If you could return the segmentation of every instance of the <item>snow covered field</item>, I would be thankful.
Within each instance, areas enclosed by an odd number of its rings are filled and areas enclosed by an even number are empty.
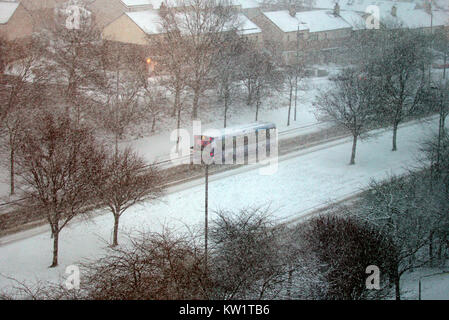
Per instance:
[[[314,208],[350,195],[365,187],[372,178],[381,179],[392,173],[399,174],[417,163],[418,143],[429,136],[437,126],[436,120],[426,123],[417,123],[401,127],[398,136],[398,152],[391,152],[391,131],[379,130],[377,135],[369,140],[361,141],[358,147],[355,166],[348,166],[351,144],[350,139],[345,139],[298,152],[280,159],[278,171],[272,176],[261,176],[256,168],[249,171],[245,167],[212,176],[209,188],[209,203],[211,210],[220,208],[235,209],[251,206],[270,206],[275,217],[281,221],[299,217]],[[5,288],[13,282],[3,276],[10,276],[22,281],[55,280],[64,275],[65,267],[87,258],[93,259],[103,254],[111,240],[113,223],[112,214],[105,212],[88,221],[80,221],[69,226],[60,233],[60,267],[53,269],[47,268],[51,261],[52,245],[49,231],[29,237],[25,232],[23,239],[9,242],[7,238],[0,238],[0,279],[0,288]],[[161,201],[149,204],[138,205],[130,209],[121,219],[121,241],[125,233],[138,230],[159,231],[168,226],[179,232],[186,231],[186,227],[201,228],[203,223],[204,197],[203,179],[173,187]]]

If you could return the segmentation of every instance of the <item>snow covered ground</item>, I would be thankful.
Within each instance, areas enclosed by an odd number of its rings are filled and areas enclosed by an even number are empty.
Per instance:
[[[299,217],[314,208],[355,193],[367,185],[371,178],[381,179],[392,173],[399,174],[417,163],[418,143],[430,135],[438,123],[434,120],[427,123],[418,122],[401,127],[398,136],[398,152],[391,152],[391,132],[383,130],[369,140],[361,141],[358,147],[355,167],[348,165],[352,141],[344,139],[288,155],[280,159],[278,171],[272,176],[261,176],[255,165],[251,171],[244,167],[212,176],[209,188],[209,202],[211,210],[223,208],[236,210],[250,206],[270,206],[279,222]],[[51,261],[52,243],[48,230],[32,236],[33,230],[23,233],[23,239],[8,242],[11,238],[0,238],[0,279],[0,289],[13,284],[6,276],[10,276],[22,281],[51,280],[55,281],[62,277],[67,266],[89,258],[93,259],[105,253],[110,242],[113,223],[112,214],[105,212],[88,221],[79,221],[68,226],[60,235],[60,267],[52,269],[47,268]],[[184,232],[188,228],[201,228],[204,217],[204,192],[203,179],[171,188],[160,202],[148,203],[132,207],[121,219],[121,242],[125,241],[124,233],[136,231],[160,231],[167,226],[178,232]]]
[[[277,93],[267,99],[261,108],[259,116],[259,121],[267,121],[275,123],[279,131],[306,126],[317,123],[313,110],[312,103],[318,90],[328,87],[329,79],[326,77],[314,77],[303,80],[303,87],[298,94],[297,121],[293,121],[293,109],[291,117],[291,125],[287,127],[288,106],[287,93],[283,92]],[[175,118],[170,118],[167,123],[163,124],[164,128],[160,128],[158,133],[150,135],[150,130],[146,128],[143,133],[143,137],[123,140],[120,144],[121,148],[129,146],[143,157],[148,163],[162,161],[170,159],[170,152],[174,145],[170,140],[170,135],[176,127]],[[249,107],[244,103],[238,103],[231,106],[228,112],[228,126],[231,126],[254,122],[255,112],[254,108]],[[9,197],[9,174],[7,160],[4,165],[0,166],[0,203],[11,201],[22,197],[20,190],[17,190],[17,195]],[[202,127],[204,130],[209,129],[219,129],[223,128],[222,110],[216,107],[209,115],[203,116]],[[192,123],[190,117],[187,113],[183,115],[184,119],[182,129],[192,132]],[[326,67],[330,74],[335,74],[338,69],[334,64]],[[322,69],[325,68],[322,66],[315,66]],[[193,138],[191,134],[191,143],[193,143]]]
[[[449,264],[444,268],[421,268],[418,270],[404,274],[402,281],[402,293],[404,299],[412,299],[416,300],[419,299],[419,281],[421,278],[421,300],[449,300]]]

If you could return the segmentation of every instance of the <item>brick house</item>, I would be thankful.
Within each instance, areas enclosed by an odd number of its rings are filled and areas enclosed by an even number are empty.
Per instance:
[[[22,4],[18,2],[0,1],[0,37],[4,38],[7,41],[11,41],[19,39],[25,39],[31,36],[33,29],[33,24],[32,17]]]

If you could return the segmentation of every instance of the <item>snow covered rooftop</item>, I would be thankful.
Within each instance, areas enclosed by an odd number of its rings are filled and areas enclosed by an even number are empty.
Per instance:
[[[239,34],[243,35],[247,35],[251,34],[260,33],[262,32],[260,28],[250,20],[244,15],[239,13],[238,17],[238,21],[239,25],[238,30],[239,30]]]
[[[449,18],[446,12],[438,11],[434,11],[432,19],[431,15],[422,9],[416,9],[414,10],[402,11],[398,10],[395,18],[390,14],[387,16],[381,17],[381,22],[387,25],[392,24],[398,24],[411,29],[420,28],[441,27],[439,26],[449,25]]]
[[[0,2],[0,24],[6,24],[12,16],[16,10],[19,5],[19,3],[17,2]]]
[[[162,29],[161,23],[162,21],[159,15],[157,10],[143,10],[145,11],[127,12],[125,13],[135,24],[147,34],[160,34]],[[261,29],[257,25],[250,21],[247,17],[240,13],[237,18],[239,25],[238,29],[240,34],[246,35],[249,34],[260,33]]]
[[[362,13],[357,12],[353,11],[342,11],[344,10],[340,11],[340,16],[351,26],[353,30],[361,30],[366,28],[366,21]]]
[[[263,12],[263,14],[284,32],[290,32],[297,31],[299,26],[299,30],[307,30],[308,26],[303,23],[300,22],[296,17],[292,17],[287,10],[283,10],[281,11]]]
[[[335,17],[331,11],[319,10],[299,12],[296,13],[295,17],[292,17],[287,10],[268,12],[262,13],[284,32],[291,32],[299,30],[309,30],[309,32],[317,32],[349,28],[353,27],[341,17],[336,16]]]
[[[242,9],[247,9],[256,8],[260,7],[260,3],[258,1],[254,0],[234,0],[231,2],[235,5],[240,5]]]
[[[146,11],[126,12],[125,14],[141,29],[147,34],[157,34],[161,32],[161,19],[158,13],[158,11],[154,10],[144,10]]]
[[[125,4],[125,5],[130,7],[133,6],[139,6],[152,4],[150,3],[153,1],[149,0],[121,0],[121,2]]]
[[[334,15],[332,11],[317,10],[313,11],[308,11],[300,12],[296,13],[296,18],[303,23],[309,26],[309,32],[318,32],[330,30],[335,30],[348,28],[352,28],[352,26],[342,18]]]
[[[378,6],[381,14],[386,12],[390,13],[394,4],[397,7],[398,11],[407,10],[412,10],[416,8],[416,4],[412,2],[392,1],[368,0],[340,0],[338,2],[341,10],[347,10],[361,12],[366,12],[366,9],[370,6]],[[335,5],[336,0],[315,0],[316,2],[313,7],[321,9],[333,9]]]

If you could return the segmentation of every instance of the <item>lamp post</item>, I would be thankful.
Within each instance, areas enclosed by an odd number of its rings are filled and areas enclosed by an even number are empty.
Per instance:
[[[296,54],[296,59],[295,78],[295,96],[294,115],[294,121],[298,120],[297,119],[297,101],[298,83],[299,63],[299,45],[300,35],[299,30],[299,26],[298,24],[297,31],[297,35]]]
[[[432,4],[432,0],[429,0],[429,5],[430,23],[431,40],[430,47],[430,56],[429,75],[429,84],[430,86],[431,78],[432,60],[433,41],[433,19]]]
[[[207,275],[207,267],[208,249],[208,180],[209,170],[209,166],[206,162],[205,167],[205,272]]]

